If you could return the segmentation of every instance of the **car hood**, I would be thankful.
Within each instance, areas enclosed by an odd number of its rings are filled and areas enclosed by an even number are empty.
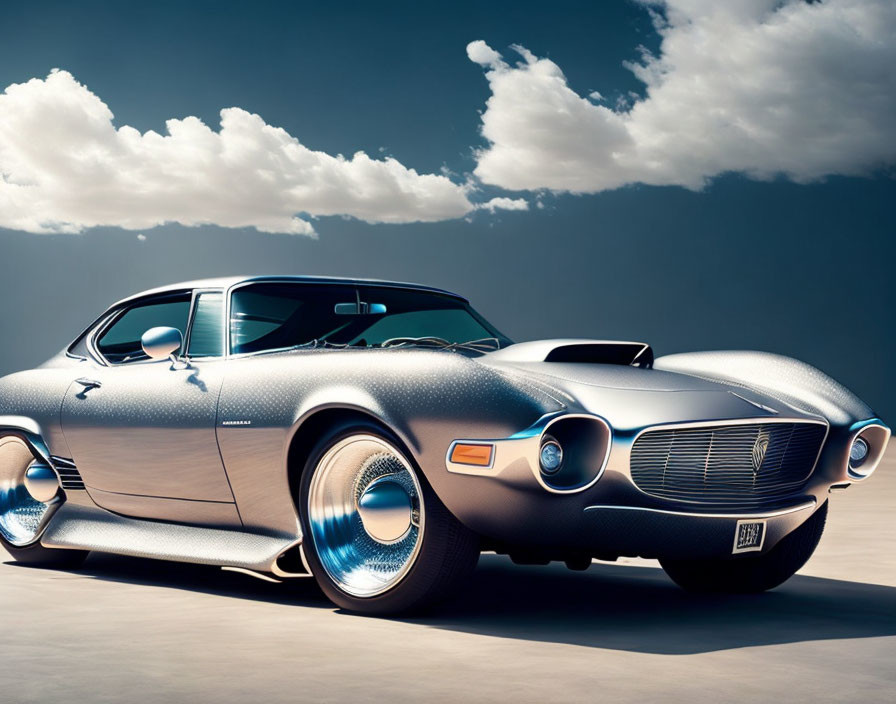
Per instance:
[[[681,373],[610,364],[505,361],[484,355],[479,362],[513,377],[525,377],[528,381],[551,388],[560,400],[572,410],[580,410],[603,416],[615,429],[636,431],[648,425],[735,419],[818,418],[767,394],[748,388],[712,381]]]

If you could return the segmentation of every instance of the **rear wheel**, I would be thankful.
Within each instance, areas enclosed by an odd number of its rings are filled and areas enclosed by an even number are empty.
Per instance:
[[[754,593],[765,591],[780,585],[796,573],[810,558],[818,544],[824,529],[828,507],[826,501],[814,514],[795,530],[786,536],[767,553],[730,559],[704,560],[660,560],[661,565],[671,579],[684,589],[697,592]]]
[[[49,504],[38,501],[32,497],[25,485],[25,472],[36,461],[31,451],[22,439],[16,436],[0,437],[0,546],[18,562],[38,566],[64,568],[76,567],[82,563],[87,555],[87,551],[52,549],[40,545],[39,537],[52,508]]]
[[[373,424],[355,422],[333,430],[320,440],[309,456],[300,484],[300,501],[304,539],[303,547],[309,567],[325,594],[341,608],[373,614],[387,614],[423,609],[458,589],[477,563],[479,551],[478,537],[459,523],[440,501],[395,437]]]

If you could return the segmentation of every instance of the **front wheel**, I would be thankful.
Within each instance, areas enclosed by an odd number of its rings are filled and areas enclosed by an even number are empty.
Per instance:
[[[309,567],[328,598],[343,609],[373,614],[389,614],[423,609],[456,591],[475,566],[479,553],[478,537],[466,528],[443,505],[395,437],[373,424],[354,423],[333,430],[320,440],[308,458],[300,485],[300,509],[304,538],[303,547]]]
[[[778,544],[767,553],[730,559],[700,560],[660,560],[661,565],[671,579],[684,589],[697,592],[758,593],[774,588],[793,576],[810,558],[818,544],[824,529],[828,507],[827,501],[800,526],[780,540]]]

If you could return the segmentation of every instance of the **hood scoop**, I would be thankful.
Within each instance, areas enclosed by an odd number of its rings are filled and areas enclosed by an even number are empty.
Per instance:
[[[488,354],[488,359],[503,362],[542,362],[596,364],[605,364],[649,368],[653,367],[654,355],[652,349],[648,344],[639,342],[609,341],[581,339],[555,339],[518,343]]]

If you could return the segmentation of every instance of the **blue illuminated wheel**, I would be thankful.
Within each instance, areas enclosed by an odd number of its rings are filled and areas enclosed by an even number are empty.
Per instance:
[[[355,424],[335,431],[320,441],[308,460],[301,484],[303,547],[310,569],[327,596],[342,608],[371,613],[391,613],[423,607],[448,594],[473,567],[478,557],[478,537],[463,527],[443,505],[397,440],[375,425]]]
[[[15,435],[0,436],[0,546],[18,562],[39,566],[65,568],[79,566],[87,556],[87,551],[75,550],[50,549],[40,545],[40,536],[58,500],[50,496],[44,497],[44,502],[36,499],[29,490],[26,478],[30,470],[39,466],[52,475],[52,469],[39,463],[29,447],[21,438]]]

